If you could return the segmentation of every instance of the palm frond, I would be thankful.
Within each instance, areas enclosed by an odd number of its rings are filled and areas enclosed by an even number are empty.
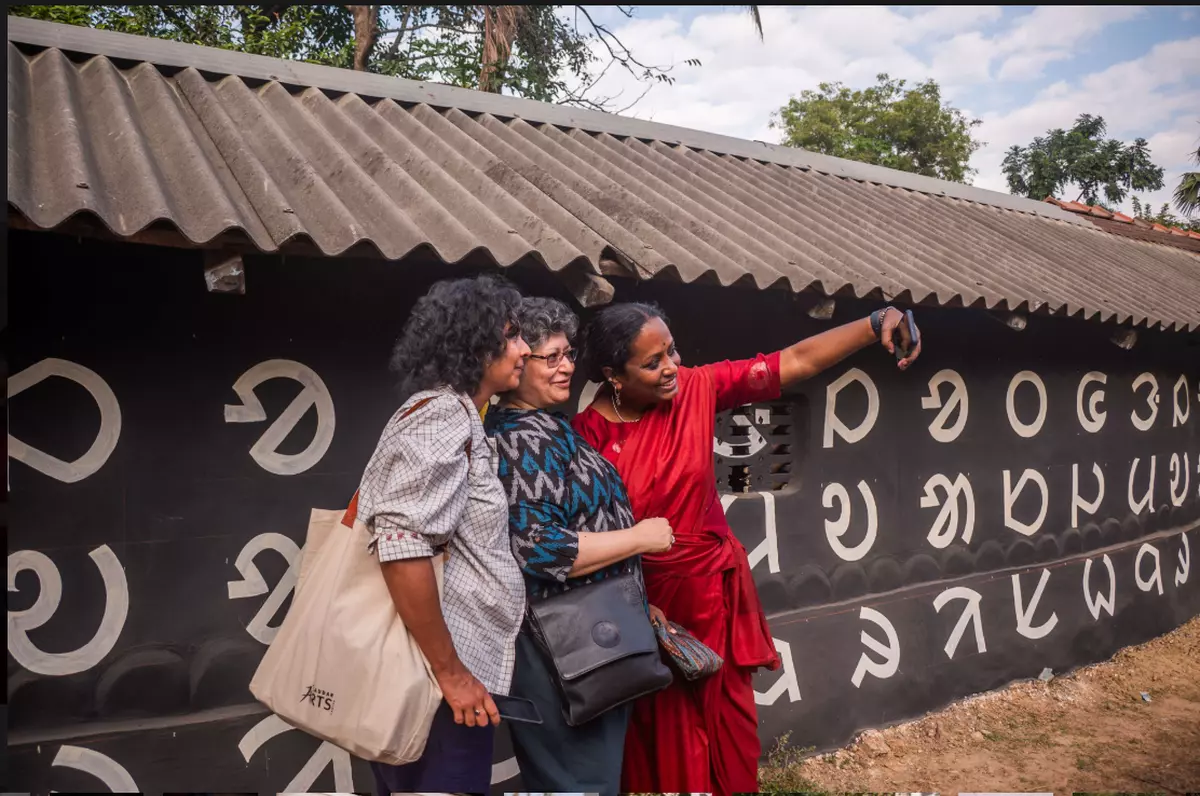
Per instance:
[[[764,35],[762,22],[759,7],[756,5],[751,5],[745,7],[750,15],[756,30],[762,41],[764,39]]]
[[[1181,181],[1174,192],[1174,201],[1177,208],[1182,215],[1190,217],[1200,209],[1200,172],[1188,172],[1181,175]]]

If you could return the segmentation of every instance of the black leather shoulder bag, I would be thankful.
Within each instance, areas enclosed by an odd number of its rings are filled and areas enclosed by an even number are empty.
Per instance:
[[[556,683],[562,698],[564,719],[569,726],[579,726],[618,706],[666,687],[673,681],[671,671],[662,661],[655,633],[646,613],[640,568],[635,565],[629,571],[577,587],[529,604],[528,615],[534,638],[552,661],[557,674]]]

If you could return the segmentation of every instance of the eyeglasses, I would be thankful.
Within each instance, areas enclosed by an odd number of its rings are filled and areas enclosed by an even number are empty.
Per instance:
[[[573,348],[569,348],[564,351],[556,351],[548,355],[529,354],[530,358],[542,360],[545,362],[547,367],[553,370],[560,366],[564,358],[574,363],[578,356],[578,350]]]

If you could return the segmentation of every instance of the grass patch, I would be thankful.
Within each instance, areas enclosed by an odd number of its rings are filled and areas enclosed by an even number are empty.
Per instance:
[[[1078,770],[1087,772],[1096,770],[1096,764],[1093,758],[1080,756],[1076,760],[1075,766]]]
[[[814,751],[816,747],[795,748],[788,745],[790,733],[786,733],[777,739],[775,745],[768,755],[766,763],[759,770],[759,791],[765,793],[789,793],[822,791],[821,787],[801,774],[799,765],[807,755]]]

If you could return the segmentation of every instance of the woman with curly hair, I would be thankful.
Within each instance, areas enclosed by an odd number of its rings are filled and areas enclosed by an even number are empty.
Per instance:
[[[548,298],[524,298],[518,317],[523,335],[532,352],[516,389],[501,396],[500,404],[488,411],[486,428],[496,439],[500,462],[498,474],[508,496],[512,552],[524,575],[530,607],[575,588],[586,588],[610,577],[632,575],[642,593],[639,555],[670,550],[671,526],[663,519],[648,519],[635,523],[624,488],[615,468],[586,443],[562,415],[549,410],[568,401],[577,350],[570,345],[578,327],[578,318],[562,303]],[[518,634],[512,694],[535,702],[544,721],[541,725],[512,723],[511,728],[514,750],[525,786],[539,792],[581,792],[615,796],[619,791],[622,756],[631,703],[620,704],[575,727],[564,719],[563,700],[555,683],[556,665],[537,640],[529,619]],[[659,611],[650,605],[644,623]]]
[[[593,318],[585,334],[584,350],[589,379],[603,383],[591,405],[572,420],[579,433],[617,468],[626,487],[635,518],[663,516],[670,521],[677,541],[668,551],[643,557],[644,578],[650,601],[725,660],[718,673],[694,682],[681,681],[635,704],[626,741],[622,790],[633,792],[756,792],[760,745],[751,675],[758,667],[777,669],[780,664],[742,545],[733,537],[717,494],[712,462],[715,413],[749,403],[777,399],[784,387],[819,374],[851,354],[878,341],[892,354],[897,344],[905,351],[897,366],[904,371],[920,354],[920,340],[911,340],[901,312],[889,307],[809,338],[764,357],[683,368],[664,313],[652,304],[626,303],[604,308]]]
[[[382,570],[398,614],[427,659],[445,700],[436,714],[423,757],[403,767],[372,762],[378,792],[483,792],[489,790],[494,733],[500,717],[490,694],[507,694],[513,675],[515,640],[525,609],[524,584],[508,544],[508,504],[496,474],[496,454],[485,433],[479,413],[494,395],[517,386],[529,348],[523,340],[516,313],[522,296],[500,277],[484,277],[438,282],[416,304],[395,347],[391,366],[402,375],[401,407],[389,421],[366,468],[356,500],[357,516],[371,529]],[[441,601],[431,557],[447,552]]]

